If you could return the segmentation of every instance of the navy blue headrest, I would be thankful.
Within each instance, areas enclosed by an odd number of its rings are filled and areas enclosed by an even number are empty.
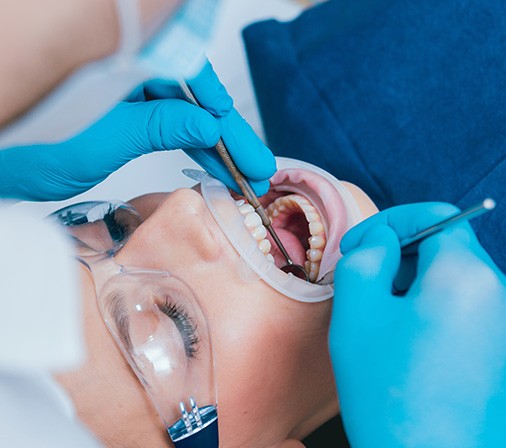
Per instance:
[[[243,32],[252,76],[268,143],[276,154],[299,158],[321,166],[341,179],[354,182],[365,190],[381,209],[403,203],[423,201],[449,201],[463,208],[490,196],[498,202],[496,209],[472,222],[482,243],[502,270],[506,271],[505,231],[506,207],[506,8],[505,0],[338,0],[324,3],[307,11],[293,21],[285,23],[270,20],[250,25]]]

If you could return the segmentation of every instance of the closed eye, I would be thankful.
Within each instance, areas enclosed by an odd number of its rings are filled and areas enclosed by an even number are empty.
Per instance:
[[[186,310],[182,305],[172,302],[170,296],[166,296],[161,300],[155,300],[155,304],[159,310],[173,321],[181,336],[185,349],[186,356],[191,359],[197,357],[200,339],[199,338],[196,325]],[[110,313],[115,323],[120,341],[130,354],[134,351],[129,329],[130,323],[127,308],[125,304],[125,296],[118,290],[111,293],[106,301]]]
[[[162,303],[157,305],[161,312],[162,312],[172,320],[178,329],[183,339],[184,344],[187,357],[190,358],[195,358],[198,352],[199,338],[195,324],[183,306],[172,302],[168,296],[166,296]]]

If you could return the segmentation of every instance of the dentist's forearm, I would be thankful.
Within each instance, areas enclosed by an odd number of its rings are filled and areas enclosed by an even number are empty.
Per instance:
[[[1,7],[0,20],[0,105],[0,127],[24,111],[43,96],[78,67],[89,61],[101,58],[113,52],[118,44],[119,32],[114,0],[4,0]]]
[[[75,70],[84,64],[110,55],[117,49],[120,39],[120,29],[115,0],[26,0],[3,0],[0,6],[0,105],[0,128],[14,118],[23,113]],[[137,0],[139,9],[141,25],[144,31],[144,38],[149,37],[183,1],[181,0]]]

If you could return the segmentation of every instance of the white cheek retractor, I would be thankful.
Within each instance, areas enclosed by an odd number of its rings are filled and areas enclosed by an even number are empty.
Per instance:
[[[239,267],[241,275],[244,279],[258,277],[262,279],[279,292],[293,299],[303,302],[319,302],[333,297],[334,292],[333,285],[319,285],[302,280],[291,274],[287,274],[280,269],[262,253],[244,224],[244,219],[225,185],[211,175],[195,170],[184,170],[185,174],[201,183],[201,191],[208,208],[223,231],[243,260],[245,265]],[[361,214],[354,198],[339,180],[323,170],[311,164],[292,159],[277,157],[278,173],[284,170],[294,170],[309,171],[318,175],[334,188],[344,204],[346,217],[345,228],[349,229],[361,220]],[[335,254],[335,262],[341,255]],[[326,204],[327,208],[333,205]]]

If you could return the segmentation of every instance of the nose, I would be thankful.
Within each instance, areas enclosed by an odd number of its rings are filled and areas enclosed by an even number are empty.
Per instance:
[[[134,266],[158,269],[173,269],[187,263],[196,263],[200,261],[213,261],[220,257],[221,249],[220,230],[207,208],[201,194],[191,189],[179,189],[170,194],[158,207],[155,211],[134,233],[123,250],[124,256],[135,254],[136,260],[129,261],[129,264]],[[127,264],[126,260],[120,260],[123,264]]]

